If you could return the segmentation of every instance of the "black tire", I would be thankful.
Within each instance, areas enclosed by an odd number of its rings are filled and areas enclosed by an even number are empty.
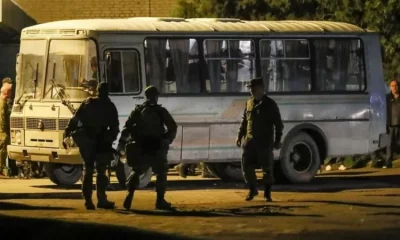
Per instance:
[[[242,181],[244,180],[243,175],[241,171],[240,163],[207,163],[207,165],[206,165],[211,173],[216,176],[222,180],[227,181]]]
[[[126,187],[126,180],[130,174],[131,173],[131,169],[127,163],[125,159],[120,158],[117,162],[116,171],[115,169],[117,179],[121,187],[125,189]],[[150,183],[152,175],[152,170],[150,167],[147,172],[140,176],[140,183],[139,188],[143,188],[147,186]]]
[[[45,170],[46,174],[52,182],[58,185],[68,187],[73,185],[78,182],[81,178],[82,174],[82,165],[70,165],[66,164],[50,163],[46,163],[45,166]]]
[[[318,147],[315,141],[306,133],[300,132],[286,142],[285,142],[281,152],[280,161],[280,166],[282,170],[283,175],[289,182],[294,183],[307,183],[311,181],[316,175],[320,167],[320,161],[321,163]]]

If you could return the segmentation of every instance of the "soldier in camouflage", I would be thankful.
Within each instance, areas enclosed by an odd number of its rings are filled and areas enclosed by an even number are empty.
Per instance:
[[[121,137],[119,141],[119,149],[124,149],[124,147],[129,140],[134,141],[138,144],[141,150],[140,159],[134,159],[134,163],[132,166],[132,172],[127,180],[127,184],[128,192],[123,205],[125,209],[130,210],[135,190],[138,188],[140,182],[139,177],[151,167],[153,172],[157,175],[156,186],[157,198],[155,208],[166,210],[171,209],[171,204],[165,200],[164,196],[166,191],[167,175],[169,168],[167,157],[168,148],[175,138],[177,130],[177,125],[170,113],[163,107],[157,104],[159,92],[157,88],[153,86],[149,86],[145,90],[146,101],[141,105],[136,106],[129,116],[121,133]],[[164,129],[166,125],[167,130]]]
[[[271,196],[271,186],[273,182],[273,149],[279,149],[282,134],[283,126],[279,109],[276,103],[264,93],[264,86],[261,78],[251,79],[249,86],[250,90],[252,97],[246,102],[246,106],[242,116],[242,120],[236,143],[238,147],[242,146],[243,150],[242,161],[242,169],[245,180],[249,188],[249,192],[245,200],[249,201],[258,195],[256,184],[257,178],[255,172],[256,166],[261,166],[263,174],[264,190],[264,197],[266,201],[272,201]],[[275,140],[274,135],[273,127],[275,127]],[[242,144],[243,137],[244,139]]]
[[[9,135],[10,129],[10,125],[9,121],[10,119],[10,113],[8,100],[11,94],[11,87],[7,86],[7,84],[3,84],[1,88],[0,95],[0,174],[3,175],[8,176],[8,170],[6,160],[7,162],[7,146],[9,143],[10,138]]]
[[[97,190],[98,208],[110,209],[114,207],[115,203],[107,200],[106,191],[108,183],[108,179],[106,175],[107,167],[111,160],[113,151],[112,144],[117,138],[119,131],[119,122],[117,109],[108,96],[108,88],[107,83],[103,82],[98,85],[98,97],[90,97],[82,103],[69,123],[65,130],[65,134],[64,143],[71,135],[79,148],[80,153],[83,159],[84,165],[82,185],[82,190],[85,200],[85,205],[88,210],[95,209],[92,199],[92,189],[94,168],[96,168],[97,175],[96,182]],[[66,149],[66,144],[63,145]]]

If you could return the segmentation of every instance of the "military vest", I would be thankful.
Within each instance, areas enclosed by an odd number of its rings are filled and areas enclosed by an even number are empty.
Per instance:
[[[161,115],[161,108],[159,105],[153,106],[148,105],[144,104],[145,105],[138,105],[136,110],[138,115],[137,116],[138,118],[136,122],[137,122],[137,131],[138,136],[149,138],[162,138],[162,137],[165,132],[165,130],[163,122]]]
[[[269,100],[265,98],[262,102],[254,103],[254,98],[247,100],[246,109],[246,118],[247,122],[246,137],[248,139],[252,139],[256,138],[260,139],[267,141],[272,141],[273,135],[274,135],[273,130],[273,123],[274,113],[272,112],[273,108],[270,108]]]

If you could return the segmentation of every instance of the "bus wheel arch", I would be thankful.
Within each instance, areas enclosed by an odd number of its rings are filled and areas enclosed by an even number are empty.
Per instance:
[[[282,181],[294,183],[305,183],[310,181],[313,179],[327,155],[327,142],[326,137],[320,128],[312,124],[301,124],[292,129],[286,136],[281,150],[279,164],[275,164],[275,168],[276,174],[279,180]]]
[[[73,165],[56,163],[52,163],[48,162],[50,163],[46,163],[44,167],[46,174],[52,182],[58,185],[63,186],[69,187],[73,185],[78,182],[81,178],[83,169],[83,165]]]

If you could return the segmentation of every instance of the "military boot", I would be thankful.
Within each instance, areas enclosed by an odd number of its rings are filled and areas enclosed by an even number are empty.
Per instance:
[[[167,202],[164,197],[164,193],[162,193],[158,192],[157,194],[157,198],[155,206],[156,209],[163,210],[171,210],[172,208],[172,207],[171,203]]]
[[[104,200],[102,201],[97,203],[97,208],[108,209],[113,209],[115,206],[115,202],[113,202],[108,200]]]
[[[176,171],[178,172],[179,176],[183,178],[187,178],[187,169],[185,165],[186,164],[181,163],[176,166],[175,167]]]
[[[134,195],[134,193],[135,192],[132,191],[128,192],[128,193],[123,203],[123,207],[127,210],[130,210]]]
[[[264,197],[266,202],[272,202],[271,193],[271,185],[266,185],[264,191]]]
[[[255,185],[250,185],[249,190],[249,191],[248,195],[247,195],[245,200],[248,201],[254,200],[253,199],[254,197],[258,195],[258,191]]]
[[[156,209],[163,210],[169,210],[173,209],[172,206],[172,204],[168,202],[163,198],[157,198],[156,203],[155,205]]]
[[[91,198],[86,198],[85,201],[85,206],[87,210],[95,210],[95,204],[94,206],[93,202]]]

